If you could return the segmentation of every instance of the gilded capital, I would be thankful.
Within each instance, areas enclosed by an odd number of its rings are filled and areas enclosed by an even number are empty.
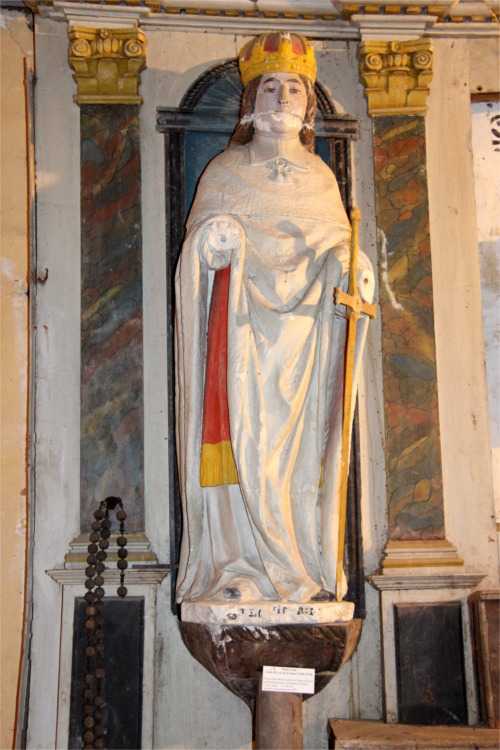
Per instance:
[[[431,40],[396,41],[371,41],[362,43],[359,48],[358,56],[360,68],[360,77],[365,89],[370,115],[407,114],[424,114],[427,110],[426,102],[433,73],[433,48]]]
[[[74,99],[77,104],[142,104],[142,97],[138,95],[140,76],[146,65],[146,39],[144,33],[138,28],[117,29],[111,28],[90,28],[73,26],[69,31],[70,44],[68,54],[68,62],[74,73],[73,77],[78,86],[78,92]]]

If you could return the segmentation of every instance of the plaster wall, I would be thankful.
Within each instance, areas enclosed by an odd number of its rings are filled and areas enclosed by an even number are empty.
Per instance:
[[[2,10],[0,36],[1,96],[1,170],[2,186],[0,202],[2,218],[1,233],[2,259],[1,296],[1,506],[1,586],[3,605],[1,609],[1,669],[2,675],[0,748],[12,747],[16,715],[16,702],[22,640],[25,578],[27,470],[28,332],[28,263],[29,259],[27,181],[27,137],[25,80],[25,61],[33,63],[33,40],[28,18],[22,14]]]
[[[37,60],[36,117],[38,212],[38,268],[49,276],[38,291],[37,334],[37,496],[34,559],[34,617],[28,748],[56,747],[60,628],[71,628],[71,622],[61,622],[61,591],[45,570],[62,566],[69,543],[79,532],[80,263],[79,111],[72,98],[76,90],[67,61],[68,38],[65,24],[36,17]],[[486,572],[485,586],[497,585],[497,546],[489,541],[494,526],[485,379],[484,375],[479,271],[470,145],[469,56],[467,42],[435,40],[435,81],[432,85],[428,121],[429,186],[436,321],[437,354],[447,538],[455,544],[471,572]],[[146,533],[161,564],[169,561],[167,461],[165,223],[163,137],[155,131],[157,106],[177,106],[188,87],[208,68],[235,55],[245,39],[226,34],[174,31],[147,25],[147,68],[142,75],[140,92],[145,101],[140,110],[143,224]],[[158,589],[154,748],[251,748],[251,720],[249,710],[196,662],[181,643],[177,623],[170,611],[170,582],[167,578]],[[326,719],[332,717],[375,719],[382,717],[381,657],[379,623],[379,594],[367,585],[367,615],[358,649],[350,662],[322,693],[306,702],[304,710],[304,748],[326,748]],[[360,400],[363,528],[366,574],[376,570],[386,540],[384,455],[379,321],[370,326],[360,385]],[[376,265],[371,125],[358,75],[355,43],[346,41],[317,42],[319,76],[339,110],[360,118],[361,137],[353,146],[354,199],[362,212],[361,245]],[[65,747],[62,735],[57,746]]]
[[[434,76],[428,103],[427,138],[432,257],[441,439],[443,470],[446,537],[456,546],[468,572],[480,572],[486,574],[481,588],[498,588],[498,554],[494,508],[488,408],[484,356],[480,276],[471,136],[471,58],[468,40],[435,39],[434,44]],[[491,64],[491,57],[486,55],[485,65]]]
[[[72,100],[75,88],[67,61],[68,40],[66,26],[35,16],[35,34],[37,58],[37,81],[35,89],[35,118],[37,205],[37,274],[47,281],[38,285],[35,339],[36,375],[35,393],[36,409],[36,484],[35,537],[33,553],[33,616],[27,748],[54,748],[55,742],[61,626],[72,628],[72,623],[61,622],[61,588],[44,572],[51,568],[62,567],[69,543],[79,532],[80,306],[80,195],[79,110]]]
[[[500,530],[500,303],[500,142],[494,131],[498,131],[497,124],[500,120],[500,102],[480,102],[472,105],[472,134],[479,251],[481,274],[483,325],[490,425],[490,435],[497,530]]]

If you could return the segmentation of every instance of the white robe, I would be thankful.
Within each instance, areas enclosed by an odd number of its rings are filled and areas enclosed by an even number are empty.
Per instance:
[[[176,388],[177,444],[183,515],[183,534],[177,586],[177,601],[222,600],[224,587],[238,587],[242,602],[261,599],[307,601],[321,589],[335,591],[338,521],[345,330],[345,309],[333,304],[334,287],[346,288],[349,257],[349,226],[334,176],[320,158],[307,152],[298,140],[284,141],[256,136],[249,145],[229,147],[209,164],[201,179],[187,225],[187,232],[176,274]],[[212,271],[231,264],[228,315],[227,387],[231,441],[240,485],[199,487],[208,301]],[[228,221],[243,239],[233,253],[217,252],[207,238],[207,227],[215,220]],[[368,258],[360,253],[357,281],[364,299],[372,301],[373,276]],[[364,319],[358,325],[357,366],[366,329]]]

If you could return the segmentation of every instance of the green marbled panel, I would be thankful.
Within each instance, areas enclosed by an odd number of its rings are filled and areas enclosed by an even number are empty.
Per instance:
[[[387,480],[388,486],[389,536],[392,540],[419,539],[444,539],[444,528],[441,463],[434,328],[433,293],[431,265],[425,143],[425,121],[423,116],[376,116],[373,121],[376,198],[380,279],[380,305],[382,324],[382,340]]]
[[[138,107],[131,105],[81,105],[81,303],[82,315],[81,338],[81,528],[86,531],[91,524],[93,511],[108,494],[121,497],[128,515],[127,532],[144,530],[143,367],[141,179],[140,162]]]

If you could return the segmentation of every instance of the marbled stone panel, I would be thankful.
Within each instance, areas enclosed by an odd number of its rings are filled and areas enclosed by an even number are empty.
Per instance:
[[[143,356],[141,188],[138,107],[129,105],[81,105],[81,316],[81,530],[90,528],[93,510],[108,494],[121,497],[128,515],[127,531],[144,530],[143,471]]]
[[[442,482],[434,328],[433,293],[431,265],[425,142],[425,121],[423,116],[378,116],[373,118],[376,201],[380,279],[380,305],[382,325],[383,386],[384,390],[386,459],[389,525],[389,536],[392,540],[444,538]]]

